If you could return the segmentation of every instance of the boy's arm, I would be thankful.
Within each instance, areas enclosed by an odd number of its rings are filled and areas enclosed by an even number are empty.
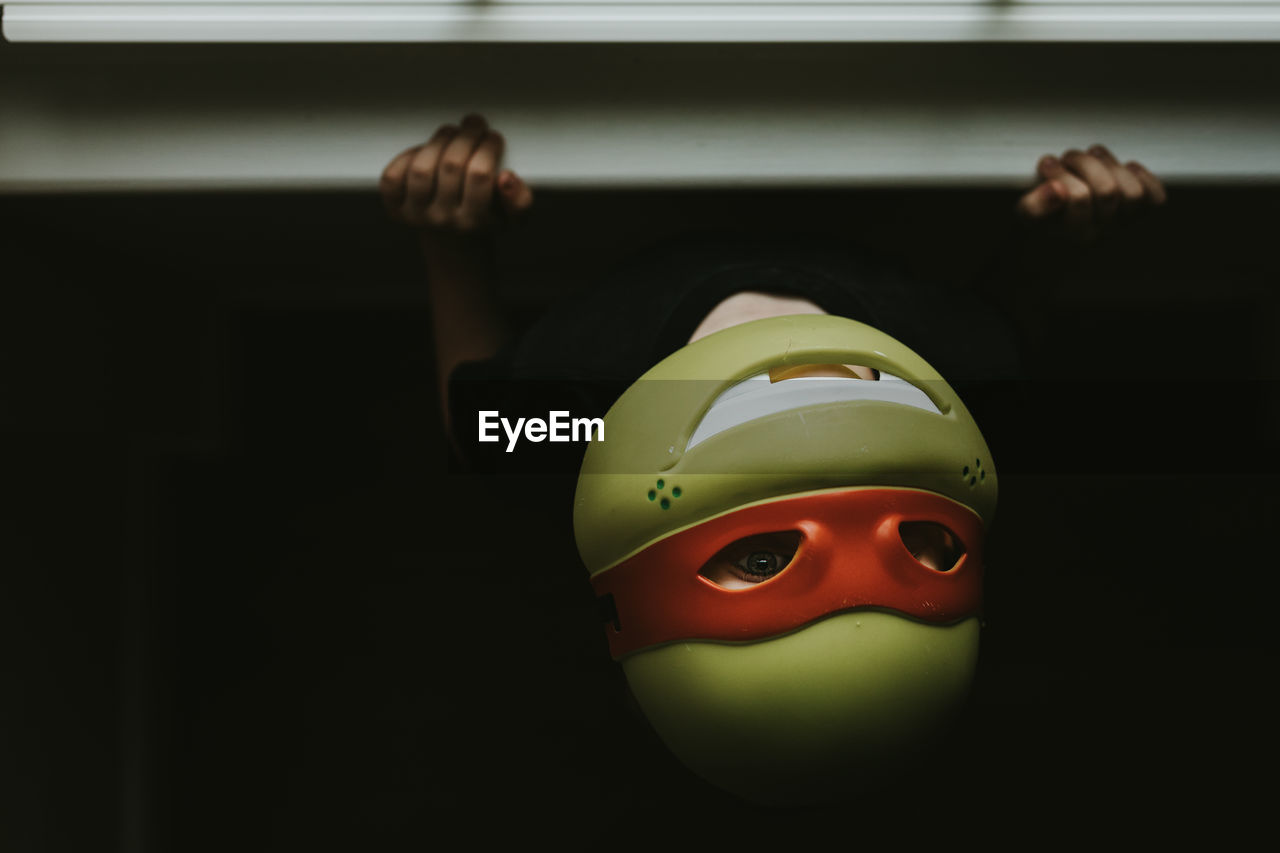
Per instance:
[[[494,299],[492,233],[503,217],[527,211],[533,200],[531,189],[510,169],[498,170],[505,144],[502,136],[489,128],[484,118],[475,114],[465,117],[460,126],[442,125],[426,143],[408,149],[393,159],[384,170],[379,188],[390,217],[417,229],[427,275],[440,398],[447,431],[449,427],[448,379],[455,367],[463,362],[495,356],[505,341],[505,329]]]
[[[448,380],[454,369],[463,362],[484,360],[498,354],[507,339],[507,330],[496,304],[493,247],[488,235],[446,233],[425,231],[420,236],[419,241],[425,264],[434,339],[438,385],[444,419],[449,424],[448,397]]]
[[[974,289],[1003,311],[1017,331],[1023,353],[1035,361],[1037,345],[1042,341],[1050,292],[1058,280],[1069,273],[1073,264],[1083,258],[1080,250],[1166,202],[1167,194],[1161,180],[1135,160],[1122,165],[1106,147],[1094,144],[1087,152],[1073,149],[1058,157],[1046,155],[1037,162],[1037,185],[1020,197],[1015,206],[1016,219],[1008,236],[974,283]]]

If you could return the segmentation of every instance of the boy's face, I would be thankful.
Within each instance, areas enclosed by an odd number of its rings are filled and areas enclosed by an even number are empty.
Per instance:
[[[724,330],[677,351],[628,390],[606,417],[605,442],[589,447],[576,495],[575,530],[597,594],[611,601],[615,618],[607,629],[612,650],[650,722],[676,755],[710,781],[750,799],[769,802],[799,801],[867,786],[925,744],[964,698],[976,660],[983,533],[995,505],[996,477],[980,432],[954,393],[916,354],[876,330],[841,317],[807,316],[761,320]]]

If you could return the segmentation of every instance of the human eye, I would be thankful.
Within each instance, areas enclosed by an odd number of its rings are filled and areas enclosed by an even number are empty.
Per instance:
[[[935,522],[925,521],[901,522],[899,529],[899,533],[904,545],[916,560],[927,568],[940,572],[948,572],[955,568],[965,551],[958,538],[946,527]]]
[[[700,574],[717,585],[727,589],[746,589],[771,579],[787,568],[798,549],[801,537],[797,531],[788,531],[753,535],[733,542],[715,555],[705,564]]]
[[[735,572],[741,579],[757,583],[775,576],[788,563],[788,558],[773,551],[762,550],[753,552],[735,561],[732,565],[739,571]]]

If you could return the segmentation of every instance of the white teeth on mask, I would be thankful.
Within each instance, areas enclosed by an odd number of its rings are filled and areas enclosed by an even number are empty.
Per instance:
[[[836,377],[799,377],[772,383],[767,372],[755,375],[734,385],[719,395],[707,411],[687,444],[688,449],[734,426],[784,411],[813,405],[837,402],[880,401],[909,406],[940,414],[939,409],[923,391],[901,378],[881,371],[879,381]]]

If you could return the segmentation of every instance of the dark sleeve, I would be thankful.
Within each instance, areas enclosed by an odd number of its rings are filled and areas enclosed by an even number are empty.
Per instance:
[[[492,359],[464,362],[455,367],[448,380],[449,418],[449,431],[453,438],[450,469],[454,473],[484,471],[492,468],[494,461],[491,457],[490,446],[477,441],[479,412],[504,409],[505,405],[502,396],[509,388],[509,363],[506,356],[499,356]]]
[[[890,298],[885,294],[867,294],[865,298],[874,305],[878,321],[877,326],[921,355],[958,391],[967,384],[1015,379],[1021,372],[1017,341],[1006,317],[980,293],[969,287],[903,278],[893,284],[897,292]]]
[[[1078,258],[1063,254],[1061,246],[1052,244],[1043,233],[1027,228],[1024,223],[1013,222],[1001,239],[993,247],[992,253],[970,283],[971,288],[1002,320],[1015,342],[1019,355],[1020,375],[1025,376],[1036,371],[1043,358],[1041,347],[1046,338],[1050,294],[1061,280],[1072,270]]]

